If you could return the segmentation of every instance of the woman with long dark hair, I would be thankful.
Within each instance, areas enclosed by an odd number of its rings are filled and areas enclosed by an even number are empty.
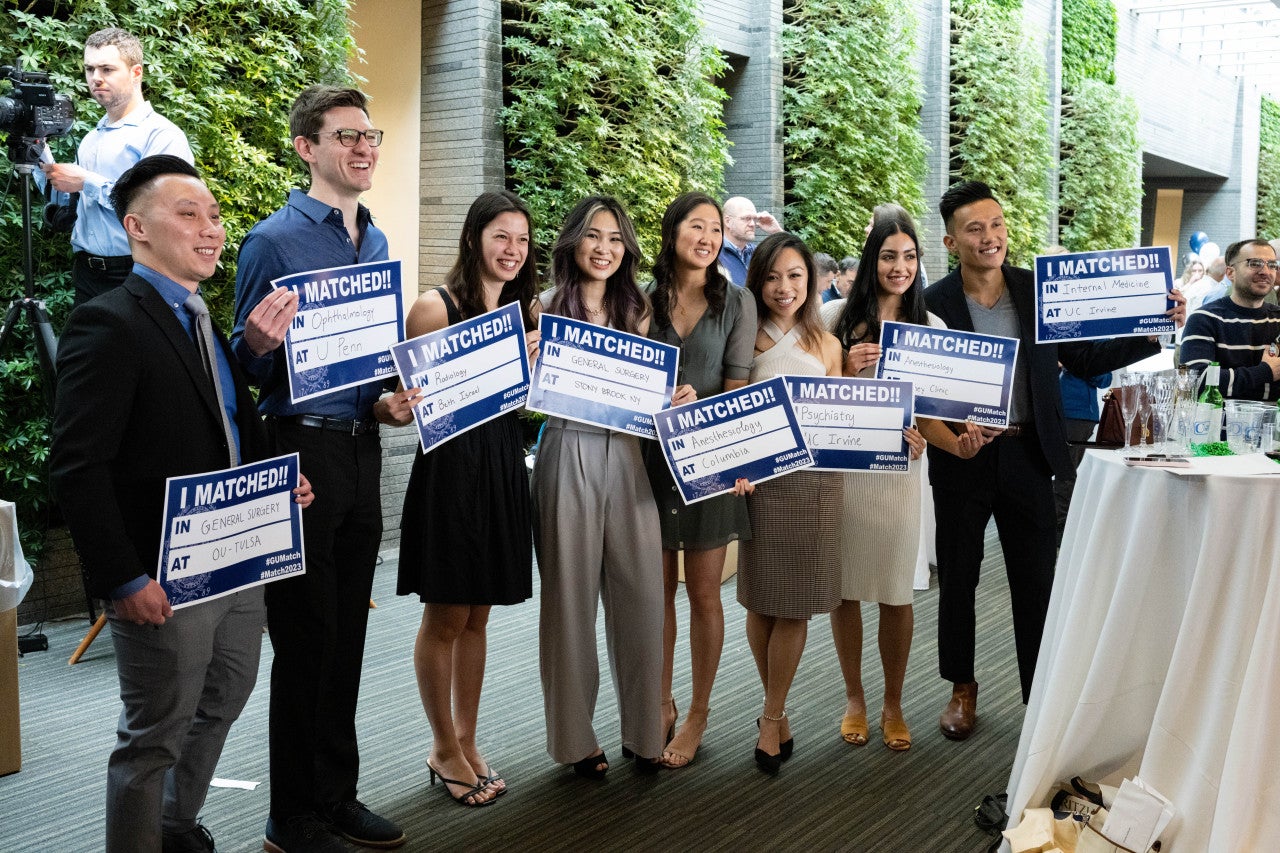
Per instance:
[[[660,245],[650,297],[654,314],[648,337],[680,347],[681,386],[703,398],[745,386],[750,369],[757,326],[755,303],[749,291],[731,286],[716,263],[723,239],[723,217],[718,203],[705,193],[682,194],[667,207],[662,220]],[[690,643],[692,670],[692,694],[686,718],[663,752],[663,765],[675,769],[692,763],[706,728],[711,693],[723,645],[724,626],[720,587],[728,542],[751,536],[744,499],[739,495],[722,495],[685,506],[658,447],[651,443],[646,448],[646,462],[661,520],[665,614],[663,634],[663,687],[664,721],[669,734],[678,717],[672,689],[676,629],[675,604],[681,550],[690,609]]]
[[[861,675],[863,633],[860,601],[879,602],[879,647],[885,682],[881,721],[884,744],[894,750],[907,750],[912,738],[902,713],[901,696],[913,629],[913,577],[919,548],[922,480],[917,461],[927,440],[967,459],[985,442],[977,426],[969,423],[958,436],[939,421],[920,418],[916,427],[905,430],[913,462],[908,474],[846,472],[840,551],[842,563],[841,603],[831,614],[832,632],[846,687],[846,707],[841,723],[841,736],[852,745],[867,744],[869,731]],[[913,225],[906,216],[879,220],[869,233],[853,285],[832,330],[843,349],[843,375],[873,377],[880,354],[880,329],[884,320],[942,327],[941,321],[926,311],[919,275],[919,245]]]
[[[528,478],[518,417],[514,410],[457,436],[415,459],[406,492],[402,523],[397,594],[418,594],[425,606],[414,650],[415,674],[434,740],[428,763],[432,785],[439,775],[449,796],[464,806],[489,806],[507,787],[489,765],[476,744],[476,725],[486,657],[486,628],[491,606],[522,602],[532,596],[532,557]],[[457,259],[443,286],[426,292],[413,304],[406,322],[409,338],[433,332],[513,302],[519,304],[531,361],[537,353],[535,256],[530,215],[523,201],[511,192],[482,193],[471,205],[463,225]]]
[[[765,698],[754,755],[760,770],[774,775],[795,748],[786,711],[786,699],[806,642],[809,619],[815,614],[832,612],[840,603],[841,561],[838,551],[843,484],[838,473],[801,470],[756,485],[747,499],[753,537],[741,545],[736,598],[748,610],[746,621],[747,638],[764,688]],[[822,286],[812,253],[800,238],[784,232],[769,236],[757,246],[747,272],[746,287],[754,296],[760,324],[754,347],[755,355],[749,378],[753,383],[784,375],[841,376],[843,356],[839,342],[821,326],[819,314]]]
[[[624,756],[635,757],[639,770],[656,770],[663,749],[662,660],[663,601],[661,541],[657,509],[644,467],[638,436],[552,416],[541,438],[533,479],[534,536],[541,582],[540,659],[549,755],[585,778],[602,779],[610,765],[591,725],[599,687],[596,629],[597,604],[603,599],[607,650],[619,706]],[[641,253],[633,225],[620,204],[611,197],[593,196],[580,201],[567,216],[552,252],[551,277],[553,288],[541,296],[548,313],[641,335],[649,331],[650,309],[635,280]]]

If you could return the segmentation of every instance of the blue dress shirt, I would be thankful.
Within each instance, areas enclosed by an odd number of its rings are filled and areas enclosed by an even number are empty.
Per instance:
[[[243,337],[248,315],[272,289],[272,281],[287,275],[388,259],[388,244],[385,234],[372,223],[371,214],[362,204],[358,209],[357,220],[360,242],[358,250],[349,237],[341,211],[294,188],[290,193],[287,205],[253,227],[244,240],[238,258],[234,328],[231,338],[232,350],[251,380],[261,388],[259,410],[265,415],[285,417],[301,413],[351,420],[366,420],[372,418],[372,408],[388,383],[380,379],[304,401],[300,407],[291,403],[284,345],[263,356],[254,356]]]

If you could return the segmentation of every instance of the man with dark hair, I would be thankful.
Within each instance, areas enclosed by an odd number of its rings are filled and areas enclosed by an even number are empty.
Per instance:
[[[1214,361],[1220,365],[1220,387],[1224,397],[1272,401],[1280,399],[1280,355],[1269,348],[1280,343],[1280,306],[1265,301],[1274,289],[1280,263],[1271,244],[1259,237],[1231,244],[1226,251],[1226,276],[1230,283],[1229,294],[1215,301],[1206,303],[1188,319],[1182,339],[1179,361],[1188,367],[1202,370]]]
[[[299,95],[289,115],[293,148],[311,172],[310,190],[292,189],[287,205],[253,227],[242,244],[237,270],[236,321],[231,344],[244,369],[261,388],[260,406],[278,453],[298,452],[321,497],[313,507],[304,530],[306,574],[271,585],[267,592],[268,623],[275,656],[271,672],[270,749],[271,802],[264,849],[277,853],[345,850],[335,832],[358,844],[389,849],[405,842],[400,828],[357,801],[359,755],[355,721],[371,589],[382,530],[380,489],[381,453],[377,424],[406,422],[411,410],[402,394],[380,399],[386,384],[378,379],[296,404],[291,403],[283,339],[298,305],[296,293],[270,285],[281,276],[388,259],[388,242],[359,199],[370,188],[383,134],[369,123],[365,95],[356,89],[311,85]],[[254,326],[269,327],[270,334],[255,334]]]
[[[1160,351],[1156,338],[1127,338],[1101,343],[1036,344],[1034,277],[1032,271],[1006,265],[1008,234],[1002,208],[985,184],[967,180],[944,193],[939,208],[946,227],[945,246],[960,259],[958,268],[925,291],[927,307],[953,329],[1020,339],[1007,430],[982,429],[990,441],[967,460],[929,446],[929,471],[936,513],[939,602],[938,642],[940,675],[953,684],[952,697],[939,720],[944,736],[958,741],[971,735],[976,718],[975,643],[975,596],[987,523],[994,514],[1005,560],[1013,611],[1015,640],[1023,700],[1028,699],[1051,590],[1055,560],[1055,508],[1051,477],[1072,470],[1064,430],[1058,380],[1059,364],[1084,377],[1115,370]],[[1182,313],[1181,296],[1174,297],[1179,304],[1171,313],[1180,324]]]
[[[146,156],[171,153],[191,164],[195,161],[184,133],[174,124],[154,111],[142,93],[143,62],[142,45],[134,35],[117,27],[94,32],[86,41],[84,52],[84,74],[91,96],[106,110],[106,114],[80,143],[75,164],[56,164],[47,146],[44,150],[43,175],[57,191],[76,194],[76,220],[71,236],[74,252],[72,278],[77,305],[123,282],[132,270],[128,239],[112,208],[110,192],[117,176]]]
[[[166,478],[212,471],[270,456],[266,434],[247,385],[223,337],[217,336],[214,368],[207,371],[196,337],[197,316],[204,308],[197,286],[214,272],[225,241],[218,205],[191,165],[176,156],[145,157],[116,180],[111,202],[130,241],[135,266],[123,285],[72,312],[61,338],[51,454],[52,483],[80,556],[89,594],[106,599],[123,704],[117,742],[108,764],[105,849],[113,853],[213,851],[213,839],[197,819],[230,726],[236,720],[255,684],[265,615],[261,586],[173,611],[161,585],[153,578],[160,556]],[[310,487],[303,478],[295,500],[304,507],[311,501]]]
[[[848,256],[839,262],[835,277],[830,286],[821,291],[821,296],[824,303],[847,298],[857,273],[860,261],[857,257]]]

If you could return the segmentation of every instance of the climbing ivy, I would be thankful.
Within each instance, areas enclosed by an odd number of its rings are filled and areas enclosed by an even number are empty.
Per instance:
[[[926,144],[918,129],[922,95],[913,56],[915,49],[915,17],[908,7],[892,0],[802,0],[789,8],[781,38],[785,72],[782,96],[787,227],[819,249],[841,256],[859,253],[875,205],[894,201],[918,215],[924,210],[923,185],[926,167]]]
[[[1063,0],[1062,13],[1062,84],[1064,89],[1072,89],[1086,78],[1115,84],[1115,65],[1118,21],[1116,9],[1112,0]]]
[[[1021,5],[991,0],[951,0],[951,136],[950,175],[953,180],[977,179],[988,183],[1003,205],[1009,234],[1008,256],[1011,263],[1027,266],[1047,241],[1050,175],[1053,165],[1049,141],[1047,85],[1042,56],[1023,30]]]
[[[81,69],[84,41],[93,31],[115,25],[138,35],[144,47],[144,94],[157,110],[185,130],[201,172],[220,204],[229,239],[217,273],[202,285],[214,316],[224,329],[230,329],[237,244],[250,227],[282,204],[291,186],[305,185],[306,173],[289,144],[286,115],[294,98],[306,85],[317,82],[350,83],[346,66],[356,50],[348,29],[348,2],[341,0],[53,0],[38,4],[8,4],[0,18],[0,35],[6,65],[17,55],[26,69],[50,72],[57,91],[72,96],[78,117],[70,135],[49,141],[57,161],[74,161],[76,145],[103,114],[88,97]],[[5,479],[2,497],[17,503],[25,550],[33,560],[40,550],[49,498],[46,476],[50,429],[30,329],[20,323],[0,359],[0,471]],[[55,333],[61,330],[70,307],[70,247],[66,235],[49,236],[38,230],[34,235],[35,292],[48,304]],[[0,242],[0,308],[23,291],[22,240]],[[8,236],[21,234],[20,193],[11,179],[0,201],[0,226]],[[0,148],[0,173],[11,175],[13,168]]]
[[[1257,214],[1257,234],[1268,240],[1280,238],[1280,103],[1265,95],[1262,99],[1258,177]]]
[[[698,0],[668,0],[662,3],[602,0],[587,4],[562,0],[515,0],[504,4],[504,105],[500,119],[505,133],[508,187],[522,196],[532,211],[538,243],[549,246],[567,212],[584,196],[600,192],[618,197],[635,221],[644,253],[650,261],[656,251],[661,215],[669,202],[682,192],[695,189],[719,195],[729,157],[722,117],[723,91],[714,84],[729,66],[704,35]]]
[[[1131,247],[1139,241],[1142,192],[1141,169],[1141,148],[1136,124],[1137,106],[1133,98],[1111,85],[1086,78],[1072,92],[1064,94],[1060,140],[1060,195],[1061,243],[1073,252]]]

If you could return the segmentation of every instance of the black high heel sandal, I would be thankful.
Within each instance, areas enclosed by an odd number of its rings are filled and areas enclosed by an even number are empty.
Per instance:
[[[637,755],[630,749],[624,745],[622,748],[622,754],[625,759],[631,759],[634,763],[634,768],[637,773],[644,775],[649,775],[656,774],[662,766],[660,758],[647,758]]]
[[[444,783],[444,791],[452,799],[459,804],[466,807],[482,807],[492,805],[497,797],[491,797],[486,800],[478,801],[473,798],[485,791],[489,783],[487,778],[480,778],[477,784],[472,786],[465,782],[445,777],[434,768],[428,760],[427,765],[429,769],[429,780],[431,787],[435,784],[437,777]],[[449,784],[469,789],[460,795],[455,796],[449,789]]]
[[[794,736],[779,744],[780,748],[779,754],[780,760],[784,762],[788,760],[793,756],[795,741]],[[756,723],[758,730],[760,727],[760,718],[757,718]],[[785,710],[779,719],[785,719],[786,715]]]
[[[788,740],[792,747],[786,748],[781,744],[777,754],[769,754],[757,746],[754,750],[754,758],[759,769],[769,775],[777,775],[784,759],[784,752],[788,758],[794,746],[794,738]],[[786,718],[785,709],[779,717],[770,717],[764,715],[765,719],[777,722]],[[757,718],[756,723],[758,731],[761,727],[761,718]]]
[[[609,768],[606,754],[602,750],[600,753],[586,757],[569,765],[578,776],[597,781],[604,779]],[[603,769],[598,765],[604,765]]]

